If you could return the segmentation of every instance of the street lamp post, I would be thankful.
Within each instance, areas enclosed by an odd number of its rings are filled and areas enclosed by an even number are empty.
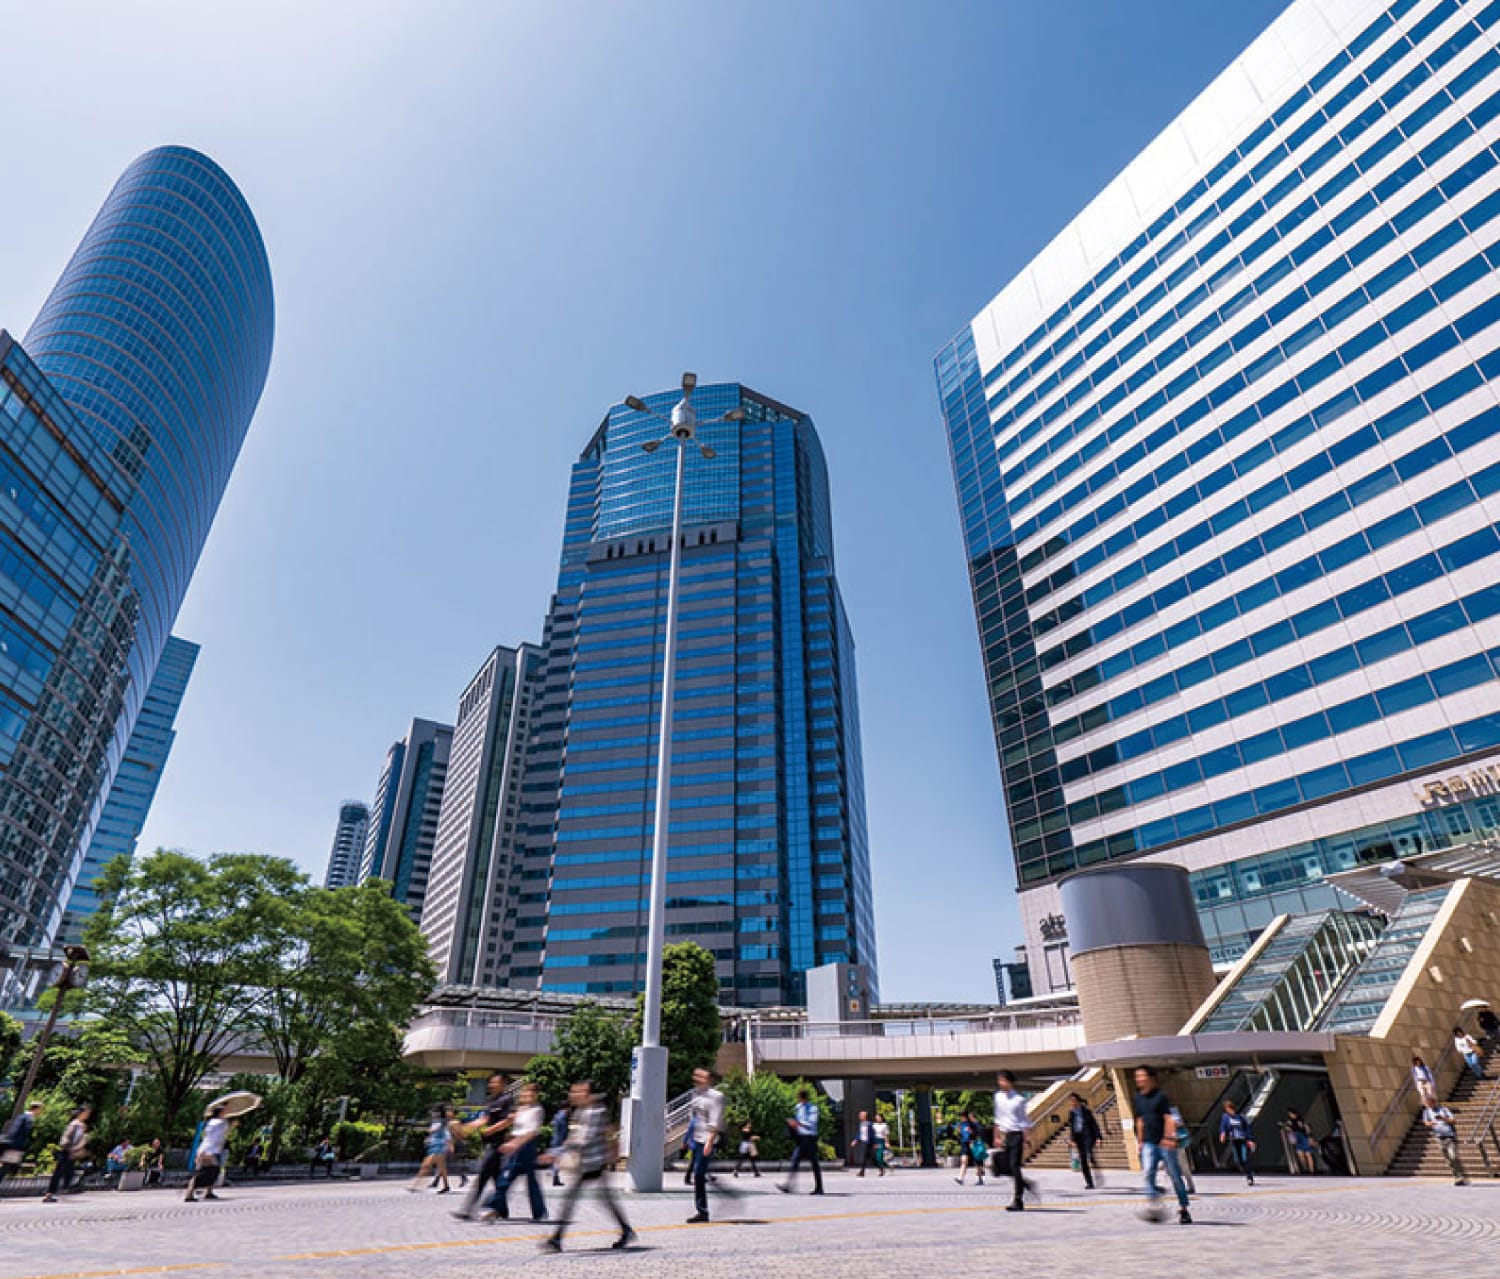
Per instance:
[[[55,985],[56,997],[47,1021],[38,1038],[30,1066],[14,1103],[12,1119],[21,1114],[39,1071],[47,1047],[62,1009],[66,992],[80,988],[86,984],[89,953],[83,945],[70,945],[63,948],[65,961]]]
[[[715,457],[714,450],[696,439],[698,422],[690,399],[698,381],[695,374],[683,373],[683,397],[664,420],[635,395],[625,398],[628,408],[662,420],[670,427],[667,436],[643,444],[643,451],[653,454],[667,439],[677,443],[667,606],[665,629],[643,1016],[641,1042],[633,1052],[629,1106],[629,1172],[634,1190],[659,1193],[663,1179],[668,1052],[660,1042],[672,752],[671,741],[675,675],[684,478],[687,449],[695,446],[706,461]],[[737,408],[712,421],[741,421],[745,413]]]

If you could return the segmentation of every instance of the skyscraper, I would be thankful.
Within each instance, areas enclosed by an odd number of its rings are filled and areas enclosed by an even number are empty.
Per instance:
[[[714,952],[724,999],[747,1005],[799,1001],[807,968],[836,960],[867,965],[874,982],[875,954],[853,646],[836,579],[827,472],[818,436],[808,416],[734,383],[699,387],[693,401],[705,421],[739,407],[746,420],[704,424],[699,436],[717,455],[689,460],[686,475],[667,921],[668,940],[693,938]],[[675,458],[670,447],[648,455],[641,446],[662,434],[658,419],[618,404],[610,409],[573,468],[558,585],[544,635],[545,665],[523,792],[524,846],[512,979],[567,992],[629,992],[642,986]],[[647,408],[669,414],[678,391],[649,398]]]
[[[1459,842],[1500,828],[1500,586],[1500,411],[1492,385],[1500,370],[1500,51],[1500,6],[1446,0],[1298,0],[937,356],[937,372],[952,454],[1033,973],[1042,992],[1067,983],[1067,927],[1055,885],[1061,875],[1112,859],[1149,857],[1188,866],[1215,957],[1229,960],[1276,914],[1333,905],[1327,873]]]
[[[0,332],[0,716],[0,945],[45,946],[55,937],[104,799],[117,771],[259,397],[269,365],[274,324],[271,280],[265,249],[247,204],[230,179],[209,158],[185,148],[165,146],[133,162],[109,195],[22,344]]]
[[[523,644],[515,648],[496,647],[460,697],[438,823],[434,854],[420,923],[443,982],[512,986],[514,932],[523,880],[518,841],[529,727],[539,686],[542,653],[535,645]],[[545,891],[545,873],[537,877],[536,888]]]
[[[99,902],[92,886],[103,868],[118,856],[133,856],[175,739],[175,720],[201,647],[174,635],[168,638],[102,810],[65,911],[62,940],[76,943]]]
[[[413,719],[405,737],[391,745],[377,784],[359,872],[359,882],[378,877],[392,884],[394,898],[406,904],[414,922],[420,922],[431,866],[453,735],[453,727],[420,718]]]
[[[360,869],[368,832],[370,813],[369,807],[360,801],[346,800],[340,806],[339,815],[325,879],[325,887],[332,889],[354,886],[360,882]]]

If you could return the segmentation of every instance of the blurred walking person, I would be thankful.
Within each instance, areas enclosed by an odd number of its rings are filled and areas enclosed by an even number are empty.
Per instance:
[[[1470,1183],[1460,1157],[1457,1132],[1452,1111],[1446,1106],[1434,1102],[1424,1108],[1421,1118],[1423,1123],[1434,1135],[1441,1151],[1453,1174],[1455,1185],[1464,1186]]]
[[[793,1118],[788,1121],[794,1146],[785,1181],[777,1185],[782,1193],[792,1193],[794,1180],[803,1162],[810,1164],[814,1179],[813,1195],[824,1195],[824,1190],[818,1150],[819,1122],[819,1107],[811,1098],[810,1091],[805,1088],[798,1090]]]
[[[1003,1148],[1013,1185],[1013,1198],[1006,1211],[1019,1212],[1024,1210],[1026,1193],[1037,1194],[1035,1184],[1025,1177],[1023,1167],[1025,1155],[1031,1145],[1030,1134],[1033,1124],[1027,1112],[1025,1099],[1017,1089],[1015,1075],[1006,1069],[997,1073],[997,1090],[994,1095],[994,1131],[996,1147]]]
[[[1157,1179],[1161,1169],[1166,1168],[1179,1205],[1178,1224],[1192,1224],[1188,1194],[1179,1162],[1172,1103],[1159,1087],[1156,1069],[1146,1064],[1135,1068],[1134,1080],[1137,1091],[1134,1101],[1136,1138],[1139,1146],[1144,1177],[1148,1219],[1158,1221],[1162,1219],[1160,1204],[1161,1192]]]
[[[451,1128],[453,1116],[452,1107],[444,1106],[434,1110],[426,1135],[424,1147],[424,1156],[412,1185],[408,1188],[410,1192],[418,1192],[424,1179],[431,1175],[441,1184],[440,1194],[450,1193],[451,1188],[448,1178],[447,1160],[455,1142]]]
[[[551,1179],[553,1187],[562,1187],[560,1161],[557,1157],[561,1152],[566,1142],[569,1124],[569,1110],[565,1101],[554,1113],[551,1124],[552,1132],[548,1155],[554,1156],[551,1160],[552,1167]]]
[[[757,1164],[759,1136],[754,1133],[752,1123],[747,1120],[741,1127],[736,1163],[733,1172],[734,1177],[738,1177],[744,1164],[748,1161],[754,1177],[758,1178],[762,1175]]]
[[[34,1133],[36,1122],[43,1110],[43,1103],[32,1100],[25,1110],[13,1117],[0,1134],[0,1184],[6,1175],[17,1171],[24,1162]]]
[[[1094,1150],[1101,1138],[1101,1132],[1095,1115],[1080,1093],[1071,1093],[1071,1105],[1068,1118],[1068,1141],[1074,1150],[1077,1163],[1087,1189],[1095,1189],[1094,1169]]]
[[[230,1129],[230,1120],[224,1116],[222,1107],[216,1106],[210,1110],[210,1117],[200,1137],[193,1170],[184,1199],[185,1202],[197,1202],[197,1192],[200,1187],[205,1188],[204,1200],[215,1200],[219,1198],[213,1189],[222,1165]]]
[[[1436,1100],[1436,1081],[1431,1069],[1420,1055],[1413,1055],[1411,1073],[1412,1080],[1424,1105],[1432,1103]]]
[[[578,1197],[586,1185],[593,1184],[619,1226],[620,1234],[611,1246],[615,1250],[627,1249],[637,1237],[604,1176],[614,1156],[614,1139],[601,1098],[594,1093],[591,1082],[581,1081],[572,1086],[570,1093],[568,1136],[560,1158],[571,1178],[554,1230],[542,1246],[545,1251],[560,1252],[565,1232],[571,1222]]]
[[[693,1072],[694,1088],[690,1103],[693,1131],[691,1172],[694,1194],[695,1212],[688,1220],[688,1225],[709,1222],[707,1191],[710,1162],[719,1144],[724,1122],[725,1098],[715,1086],[717,1078],[710,1070],[700,1067]]]
[[[88,1124],[92,1116],[92,1107],[82,1106],[74,1111],[59,1140],[56,1150],[56,1163],[42,1201],[46,1203],[56,1202],[59,1193],[66,1193],[71,1187],[76,1166],[86,1154],[88,1142]]]
[[[988,1153],[981,1140],[979,1125],[971,1112],[965,1112],[961,1118],[958,1127],[958,1139],[960,1150],[959,1176],[955,1179],[959,1185],[964,1185],[969,1167],[975,1167],[978,1187],[985,1184],[986,1161]]]
[[[525,1178],[532,1221],[544,1221],[548,1217],[546,1205],[536,1171],[545,1112],[537,1100],[537,1092],[532,1084],[524,1084],[521,1089],[507,1138],[500,1148],[503,1164],[483,1219],[508,1219],[508,1190],[517,1178]]]
[[[1459,1025],[1453,1027],[1455,1049],[1463,1059],[1467,1067],[1477,1080],[1483,1081],[1485,1077],[1480,1047],[1476,1040]]]
[[[479,1116],[458,1130],[464,1138],[479,1132],[484,1144],[484,1152],[464,1206],[452,1215],[466,1220],[479,1203],[488,1185],[499,1177],[503,1164],[503,1157],[500,1152],[513,1119],[513,1102],[507,1093],[505,1076],[500,1072],[493,1072],[486,1081],[487,1101]]]
[[[1221,1115],[1218,1139],[1221,1145],[1227,1145],[1236,1167],[1246,1179],[1247,1185],[1255,1185],[1251,1157],[1256,1148],[1250,1124],[1233,1101],[1225,1101]]]

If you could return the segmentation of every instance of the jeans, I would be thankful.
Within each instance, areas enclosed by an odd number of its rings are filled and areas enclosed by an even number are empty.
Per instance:
[[[690,1174],[693,1186],[695,1209],[698,1214],[708,1215],[707,1183],[712,1155],[704,1151],[703,1143],[694,1140],[691,1147],[691,1157]]]
[[[1240,1173],[1248,1178],[1253,1176],[1251,1164],[1251,1154],[1248,1141],[1241,1139],[1232,1139],[1229,1144],[1233,1160]]]
[[[1469,1069],[1477,1079],[1484,1079],[1482,1059],[1478,1053],[1465,1053],[1464,1059]]]
[[[814,1193],[823,1193],[823,1183],[817,1148],[818,1136],[798,1133],[795,1138],[795,1146],[787,1172],[785,1183],[789,1188],[801,1165],[805,1161],[810,1163],[814,1178],[815,1186]]]
[[[1466,1182],[1468,1178],[1460,1157],[1457,1137],[1450,1137],[1438,1136],[1439,1147],[1454,1176],[1455,1181],[1461,1183]]]
[[[1176,1148],[1143,1141],[1140,1147],[1146,1195],[1153,1201],[1161,1196],[1162,1192],[1157,1183],[1157,1175],[1160,1168],[1164,1166],[1171,1181],[1180,1208],[1187,1211],[1189,1200]]]
[[[496,1180],[494,1192],[486,1206],[503,1218],[508,1217],[508,1192],[511,1185],[517,1178],[525,1176],[532,1220],[539,1221],[547,1218],[546,1204],[537,1175],[537,1154],[535,1141],[530,1141],[521,1146],[505,1163]]]

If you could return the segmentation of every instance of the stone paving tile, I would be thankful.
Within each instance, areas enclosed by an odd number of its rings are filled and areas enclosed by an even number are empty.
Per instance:
[[[771,1179],[721,1179],[710,1226],[687,1226],[692,1198],[678,1182],[664,1196],[625,1198],[641,1246],[624,1254],[608,1251],[614,1228],[599,1203],[584,1201],[564,1256],[540,1256],[536,1247],[547,1228],[522,1220],[484,1227],[449,1217],[461,1196],[408,1195],[401,1184],[229,1188],[222,1202],[187,1205],[173,1192],[91,1193],[55,1204],[0,1200],[0,1279],[78,1279],[118,1275],[197,1275],[257,1279],[458,1279],[519,1273],[546,1275],[692,1275],[696,1279],[790,1276],[966,1275],[975,1270],[1025,1274],[1030,1279],[1217,1274],[1349,1279],[1483,1273],[1500,1243],[1500,1182],[1461,1189],[1435,1182],[1279,1178],[1248,1189],[1235,1180],[1201,1177],[1193,1227],[1148,1224],[1139,1218],[1140,1198],[1122,1175],[1091,1195],[1066,1173],[1041,1174],[1042,1199],[1024,1214],[1006,1214],[1003,1186],[958,1187],[945,1172],[904,1172],[883,1180],[831,1173],[825,1197],[778,1195]]]

